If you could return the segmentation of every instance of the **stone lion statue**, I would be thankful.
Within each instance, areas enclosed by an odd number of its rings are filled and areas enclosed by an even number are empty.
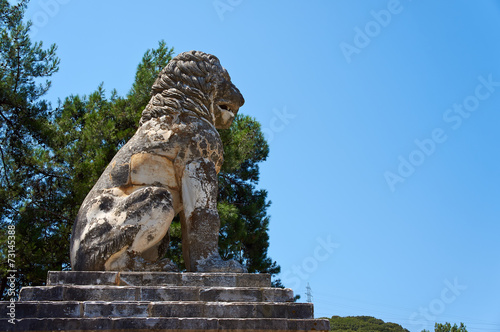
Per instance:
[[[161,71],[152,88],[152,97],[142,114],[139,128],[133,137],[120,149],[83,202],[73,227],[71,242],[71,262],[73,270],[152,271],[176,271],[176,265],[166,259],[162,259],[168,246],[168,230],[175,215],[180,214],[181,221],[183,254],[187,271],[213,272],[245,272],[245,268],[236,261],[223,261],[218,254],[218,241],[220,222],[217,210],[217,175],[223,163],[223,146],[216,128],[229,128],[238,110],[244,103],[244,98],[232,83],[229,75],[215,56],[197,51],[180,53]]]

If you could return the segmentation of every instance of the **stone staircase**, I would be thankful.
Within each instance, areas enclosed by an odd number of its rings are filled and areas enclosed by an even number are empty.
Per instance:
[[[8,323],[9,302],[0,302],[0,331],[180,331],[188,332],[199,331],[329,331],[329,321],[313,319],[313,305],[309,303],[294,303],[292,289],[271,288],[270,276],[266,274],[200,273],[140,272],[92,272],[65,271],[48,273],[47,286],[33,287],[24,287],[20,294],[20,301],[15,302],[15,324]]]

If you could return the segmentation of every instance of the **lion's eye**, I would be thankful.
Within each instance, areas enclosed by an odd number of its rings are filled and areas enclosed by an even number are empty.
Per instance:
[[[230,108],[226,105],[220,105],[220,108],[227,111],[230,111]]]

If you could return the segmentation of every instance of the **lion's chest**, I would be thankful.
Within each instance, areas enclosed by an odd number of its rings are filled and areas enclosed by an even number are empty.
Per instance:
[[[184,168],[190,161],[201,159],[208,159],[213,162],[218,172],[223,162],[223,146],[218,132],[214,127],[203,121],[197,121],[187,125],[181,124],[172,127],[173,134],[170,138],[171,143],[178,147],[174,163],[176,168]]]
[[[207,124],[199,123],[189,125],[179,124],[168,126],[160,126],[161,122],[153,125],[142,126],[129,142],[123,147],[109,166],[104,176],[106,184],[101,189],[117,187],[130,191],[138,187],[151,185],[164,186],[176,191],[180,189],[180,182],[186,165],[195,160],[208,159],[213,162],[218,173],[223,163],[223,149],[219,134],[214,128]]]
[[[223,159],[223,150],[221,141],[218,133],[214,134],[210,132],[201,132],[203,133],[198,133],[192,137],[189,145],[186,150],[186,154],[187,160],[185,161],[190,161],[194,159],[198,159],[202,158],[211,160],[214,164],[218,171],[222,165]]]

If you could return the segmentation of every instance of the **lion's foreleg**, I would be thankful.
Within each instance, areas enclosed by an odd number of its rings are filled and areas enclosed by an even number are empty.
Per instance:
[[[219,216],[217,210],[217,175],[214,163],[207,159],[200,159],[187,164],[185,167],[182,180],[182,195],[184,211],[183,229],[183,244],[185,256],[186,268],[190,271],[197,271],[200,263],[210,258],[219,257],[218,250],[218,242],[220,223]]]
[[[182,220],[183,234],[183,250],[187,271],[208,272],[246,272],[246,268],[234,260],[223,261],[218,252],[218,242],[220,226],[220,221],[217,209],[217,194],[218,188],[216,167],[213,162],[207,159],[200,159],[186,165],[182,180],[182,189],[184,213]]]

